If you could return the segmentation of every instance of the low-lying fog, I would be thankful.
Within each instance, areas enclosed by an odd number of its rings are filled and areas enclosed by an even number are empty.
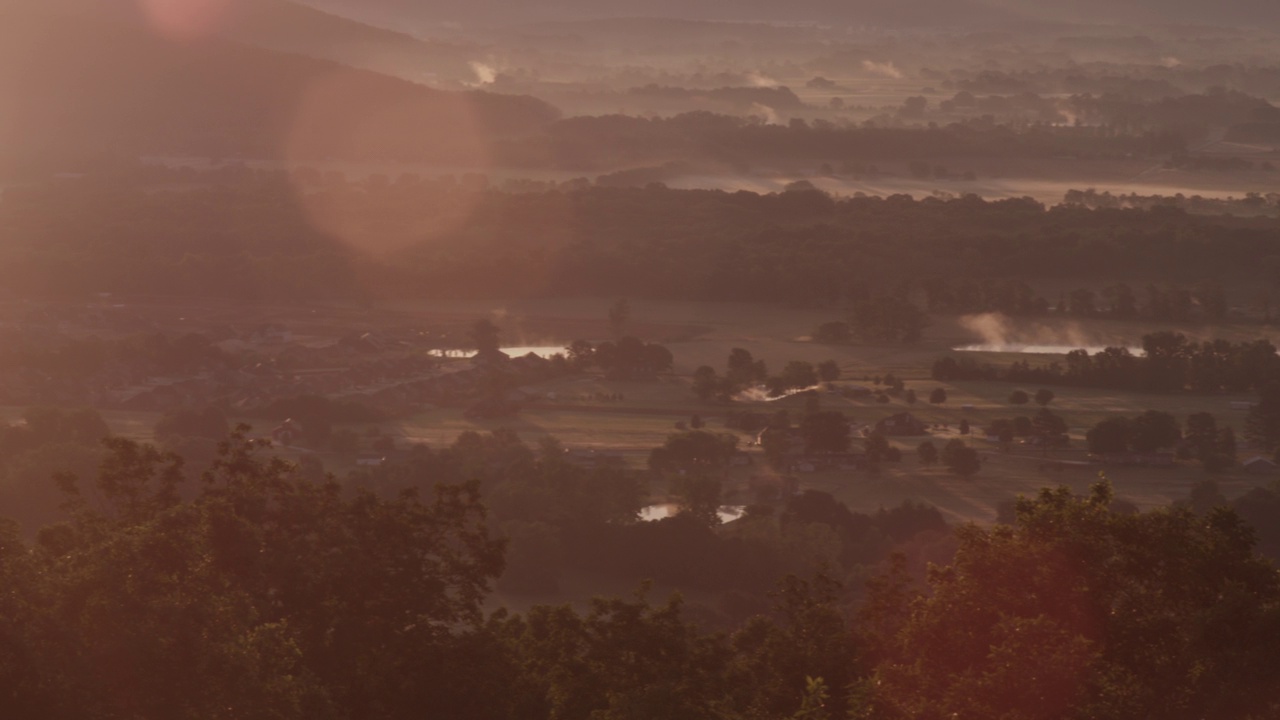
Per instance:
[[[1126,347],[1134,354],[1142,354],[1140,338],[1126,337],[1093,328],[1087,328],[1079,321],[1017,321],[998,312],[964,316],[959,320],[960,324],[980,339],[976,342],[954,347],[956,351],[1040,354],[1064,354],[1081,348],[1092,354],[1109,347]]]

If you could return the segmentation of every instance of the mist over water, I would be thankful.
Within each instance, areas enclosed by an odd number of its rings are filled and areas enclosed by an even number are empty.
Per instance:
[[[961,317],[959,323],[981,339],[977,342],[955,347],[955,351],[970,352],[991,352],[1037,354],[1062,354],[1081,349],[1093,354],[1110,347],[1124,347],[1137,356],[1144,352],[1138,343],[1089,330],[1076,321],[1069,321],[1059,324],[1016,322],[1001,313],[985,313]]]

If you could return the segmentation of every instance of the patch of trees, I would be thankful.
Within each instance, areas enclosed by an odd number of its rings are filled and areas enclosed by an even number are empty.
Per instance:
[[[1183,439],[1181,427],[1173,415],[1159,411],[1148,411],[1133,418],[1115,416],[1100,421],[1087,431],[1086,439],[1090,453],[1104,455],[1128,452],[1151,453],[1164,448],[1173,448]]]
[[[819,326],[813,333],[814,341],[826,344],[842,344],[854,341],[909,344],[919,340],[923,331],[930,323],[927,315],[908,300],[895,296],[889,296],[867,297],[849,302],[846,321],[827,322]]]
[[[741,348],[732,348],[726,363],[726,370],[724,376],[718,376],[715,369],[710,366],[701,366],[695,370],[693,381],[693,391],[702,401],[713,399],[728,400],[740,392],[757,384],[765,382],[769,377],[766,365],[763,360],[755,359],[749,351]]]
[[[1092,188],[1085,190],[1069,190],[1064,197],[1064,203],[1091,208],[1137,208],[1148,209],[1160,206],[1175,207],[1194,214],[1219,215],[1274,215],[1280,211],[1280,194],[1250,192],[1239,198],[1232,197],[1226,198],[1178,195],[1172,196],[1154,195],[1146,196],[1135,193],[1113,194],[1109,191],[1100,192]]]
[[[1002,444],[1007,445],[1015,438],[1026,438],[1034,444],[1047,448],[1065,446],[1069,442],[1067,436],[1068,427],[1063,419],[1046,408],[1042,408],[1033,416],[1018,416],[1011,418],[999,418],[989,421],[985,429],[986,435],[996,437]]]
[[[1198,460],[1208,472],[1217,472],[1235,464],[1237,460],[1237,446],[1234,430],[1228,426],[1219,428],[1213,415],[1206,412],[1192,413],[1187,417],[1181,443],[1178,447],[1178,454],[1181,458]]]
[[[1229,307],[1224,288],[1220,283],[1205,281],[1189,288],[1173,283],[1151,283],[1139,291],[1125,283],[1110,284],[1098,290],[1088,287],[1076,288],[1064,294],[1053,305],[1044,297],[1036,295],[1029,285],[1018,279],[980,279],[930,277],[920,281],[927,308],[932,312],[977,313],[996,312],[1011,316],[1037,316],[1051,312],[1083,318],[1148,319],[1167,322],[1185,322],[1193,320],[1220,321],[1226,317]]]
[[[671,435],[663,445],[651,451],[648,462],[652,469],[662,472],[682,471],[687,472],[707,472],[724,469],[736,452],[737,436],[730,434],[717,434],[699,430],[694,430]]]
[[[582,369],[597,367],[610,379],[632,379],[649,378],[670,370],[674,359],[669,349],[659,343],[646,343],[632,336],[625,336],[615,341],[604,341],[594,345],[587,341],[575,340],[568,347],[568,360],[573,368]]]
[[[957,438],[948,441],[939,454],[940,461],[952,472],[965,478],[969,477],[977,473],[981,468],[982,462],[977,450],[968,446],[964,441]]]
[[[1220,283],[1204,281],[1189,289],[1175,284],[1149,284],[1145,291],[1145,303],[1128,284],[1120,283],[1103,288],[1100,295],[1090,288],[1077,288],[1058,301],[1057,312],[1079,317],[1109,317],[1119,319],[1142,317],[1158,321],[1186,322],[1191,320],[1222,321],[1226,317],[1229,307],[1224,288]]]
[[[298,395],[274,400],[260,411],[262,417],[278,422],[291,419],[299,423],[304,440],[319,447],[327,447],[333,434],[333,425],[338,424],[369,423],[386,419],[380,413],[359,402],[333,399],[317,395]]]
[[[820,381],[827,382],[839,379],[841,373],[838,363],[832,360],[824,361],[816,366],[806,361],[789,361],[777,375],[770,375],[764,361],[755,359],[749,351],[735,347],[730,353],[724,375],[718,375],[714,367],[701,366],[695,370],[692,387],[694,394],[702,400],[718,399],[722,401],[730,400],[742,391],[762,385],[770,397],[780,397],[790,392],[815,387]]]
[[[1199,392],[1240,392],[1265,387],[1280,370],[1280,360],[1275,347],[1268,340],[1234,343],[1224,340],[1194,342],[1179,333],[1161,332],[1142,336],[1143,355],[1135,355],[1126,348],[1109,347],[1092,354],[1082,349],[1068,352],[1064,361],[1032,366],[1028,360],[1016,361],[1003,368],[988,364],[981,364],[969,357],[944,356],[934,362],[931,372],[934,379],[945,381],[962,380],[987,380],[1110,388],[1134,391],[1170,392],[1188,390]]]

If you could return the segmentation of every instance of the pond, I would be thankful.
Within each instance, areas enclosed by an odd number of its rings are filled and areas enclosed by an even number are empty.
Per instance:
[[[545,358],[549,358],[553,355],[566,353],[566,345],[559,345],[557,346],[526,346],[504,347],[500,350],[513,358],[524,356],[531,353],[537,356]]]
[[[521,346],[501,347],[501,351],[513,358],[522,357],[530,353],[543,358],[549,358],[556,354],[566,354],[566,345],[557,345],[555,346]],[[449,349],[433,351],[442,357],[459,358],[468,358],[475,355],[475,351],[470,349]]]
[[[951,348],[958,352],[976,352],[1030,354],[1063,355],[1078,350],[1084,350],[1092,356],[1105,350],[1108,346],[1089,346],[1038,344],[1000,343],[975,343]],[[1139,347],[1127,347],[1128,351],[1134,356],[1141,356],[1145,352]]]
[[[679,505],[672,503],[664,503],[644,507],[641,511],[641,521],[655,521],[676,515],[679,511]],[[745,506],[731,505],[720,506],[718,513],[721,522],[729,522],[739,518],[745,513]]]

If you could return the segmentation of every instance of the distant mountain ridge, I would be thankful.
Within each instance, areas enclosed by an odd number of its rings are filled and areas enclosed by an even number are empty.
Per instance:
[[[1040,21],[1094,23],[1182,23],[1220,25],[1259,25],[1280,28],[1280,2],[1269,0],[1078,0],[1067,3],[1044,0],[792,0],[783,4],[772,0],[739,0],[730,4],[719,0],[651,0],[639,6],[627,0],[552,0],[536,3],[505,0],[299,0],[316,7],[388,26],[420,27],[430,23],[464,22],[502,24],[535,21],[645,16],[713,20],[824,22],[851,25],[914,26],[969,26],[1020,21]]]

